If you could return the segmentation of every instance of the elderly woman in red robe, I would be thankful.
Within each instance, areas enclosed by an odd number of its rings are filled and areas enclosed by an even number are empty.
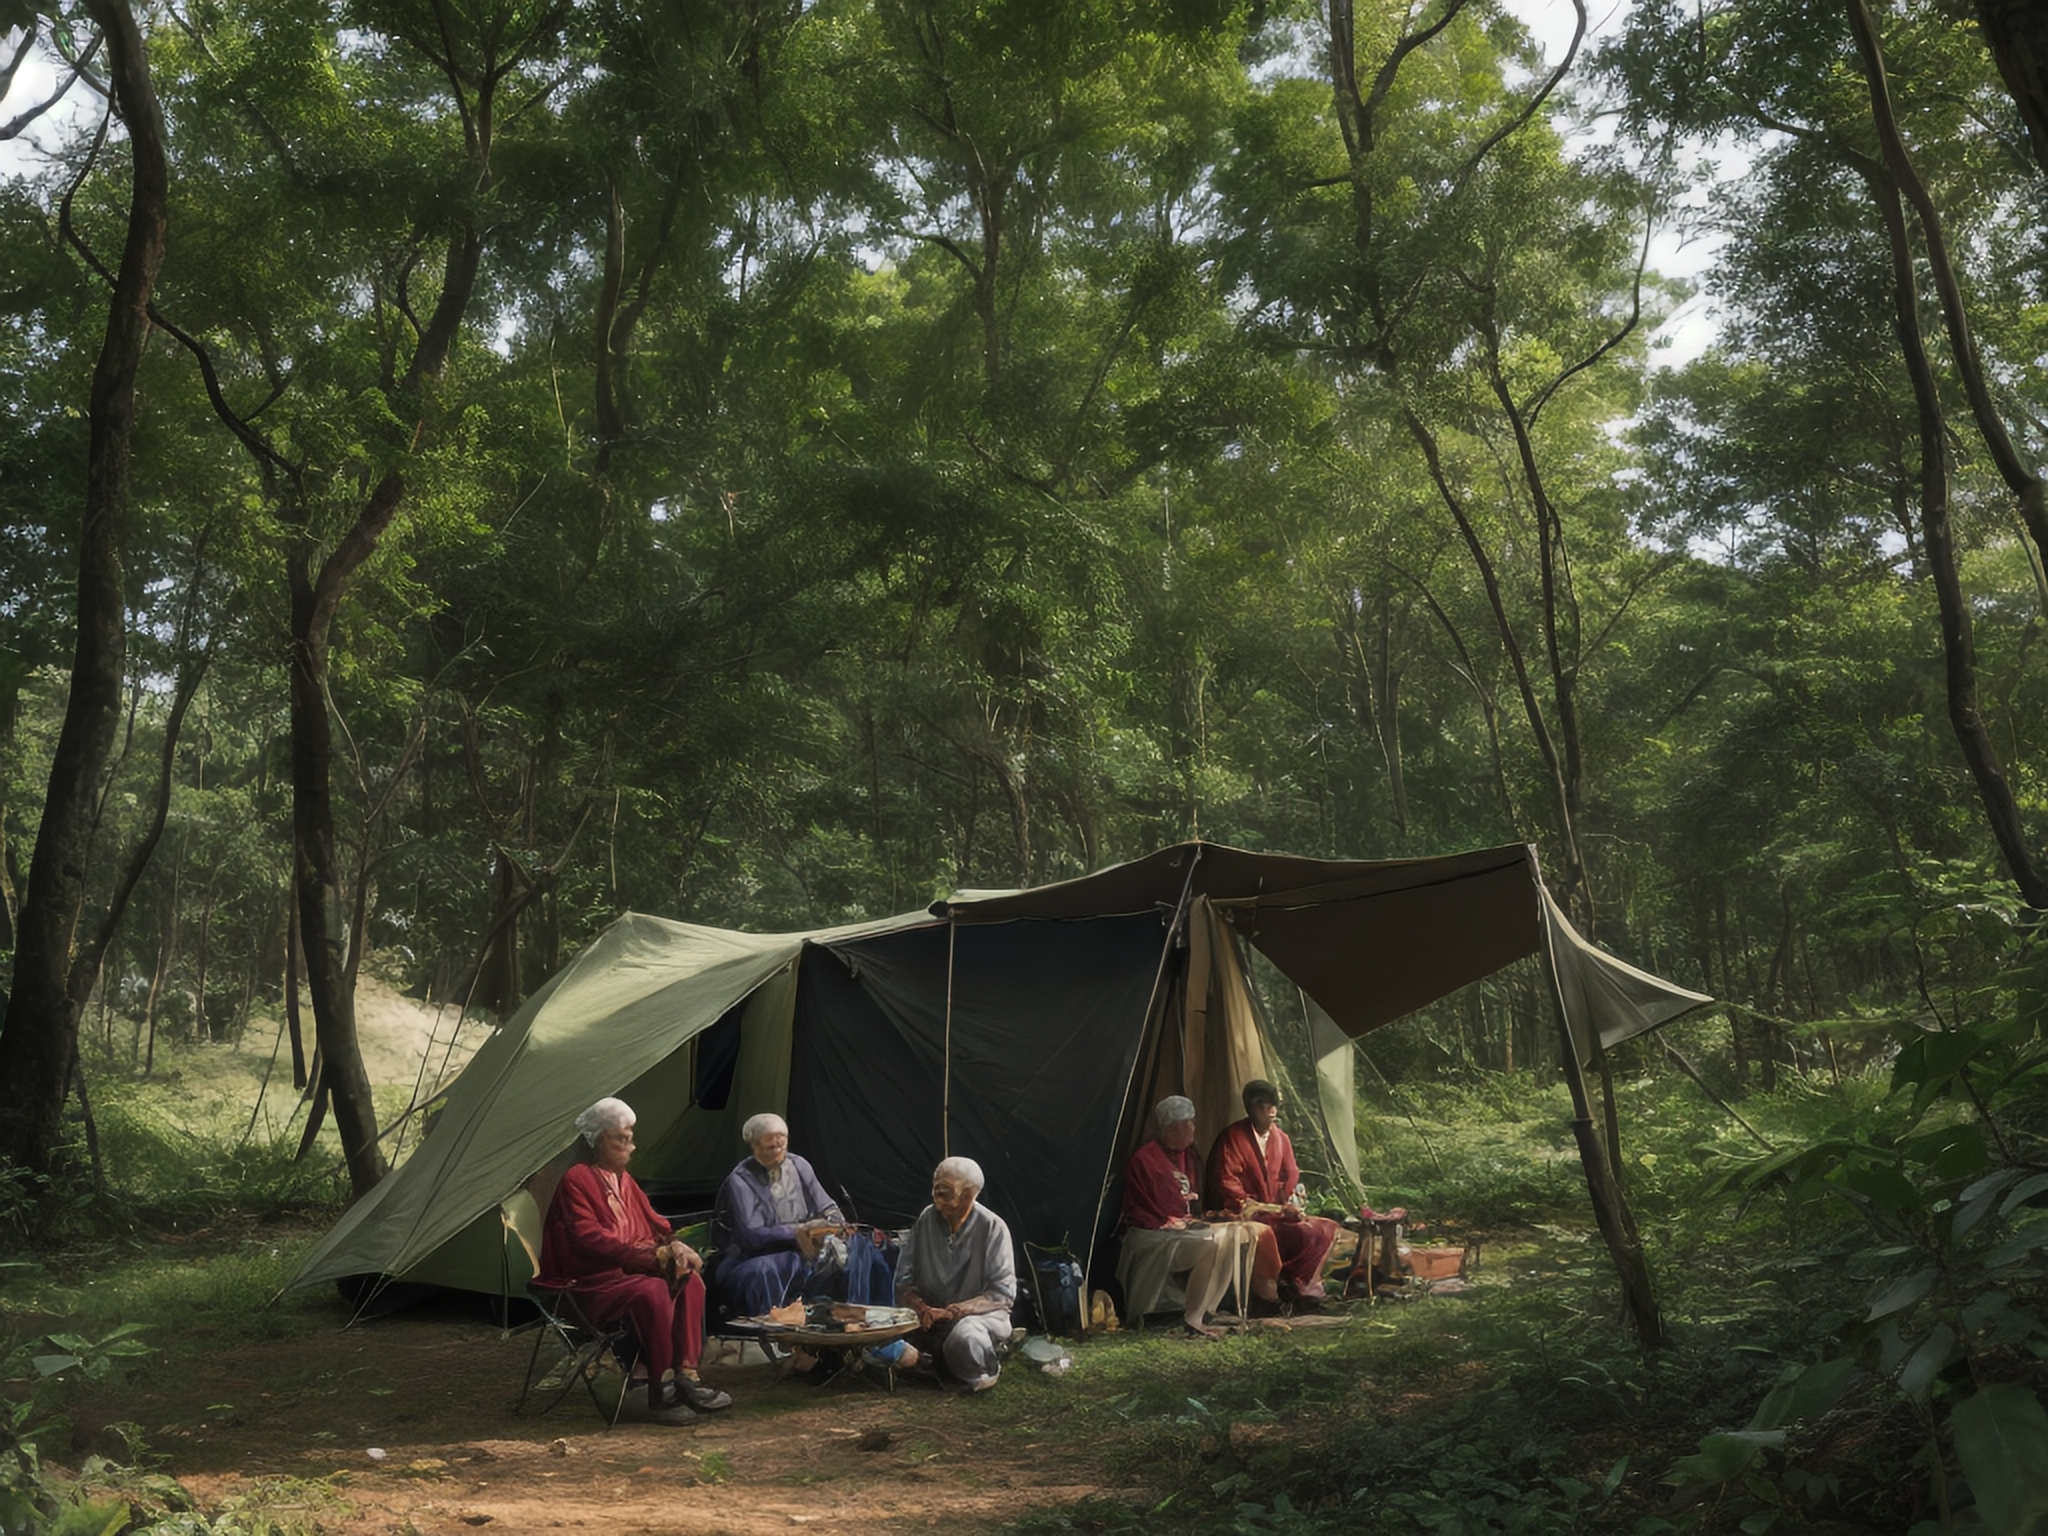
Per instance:
[[[1207,1204],[1227,1216],[1248,1218],[1259,1223],[1259,1251],[1254,1264],[1254,1294],[1263,1297],[1267,1283],[1275,1284],[1281,1301],[1299,1310],[1315,1311],[1324,1296],[1323,1265],[1340,1229],[1334,1221],[1305,1213],[1299,1195],[1300,1175],[1289,1136],[1279,1126],[1280,1094],[1271,1082],[1255,1079],[1245,1085],[1241,1096],[1248,1115],[1224,1129],[1209,1152],[1205,1179]]]
[[[574,1123],[585,1145],[585,1160],[569,1166],[557,1187],[545,1220],[538,1280],[555,1286],[573,1286],[591,1320],[605,1326],[626,1319],[648,1365],[648,1409],[659,1421],[680,1423],[730,1405],[730,1396],[703,1383],[697,1375],[703,1340],[704,1292],[701,1256],[678,1239],[626,1169],[634,1149],[635,1112],[619,1098],[604,1098],[580,1114]]]

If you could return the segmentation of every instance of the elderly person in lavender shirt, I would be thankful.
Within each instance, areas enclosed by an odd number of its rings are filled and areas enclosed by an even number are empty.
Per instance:
[[[789,1127],[779,1115],[764,1112],[750,1117],[741,1130],[751,1154],[737,1163],[721,1186],[712,1218],[711,1237],[718,1254],[713,1277],[713,1306],[725,1317],[758,1317],[795,1294],[843,1289],[846,1301],[864,1304],[888,1294],[887,1270],[866,1234],[853,1234],[837,1203],[830,1198],[807,1160],[788,1150]]]
[[[1012,1331],[1010,1311],[1017,1294],[1013,1248],[1007,1223],[977,1202],[985,1181],[980,1165],[965,1157],[950,1157],[939,1163],[933,1175],[932,1201],[902,1237],[895,1275],[897,1303],[915,1310],[921,1328],[913,1344],[927,1354],[935,1354],[943,1373],[973,1392],[994,1386],[1000,1370],[1000,1354]]]

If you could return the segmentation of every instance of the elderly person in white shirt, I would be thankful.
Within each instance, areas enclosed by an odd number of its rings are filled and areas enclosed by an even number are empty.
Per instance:
[[[1013,1247],[1007,1223],[977,1202],[985,1181],[980,1165],[965,1157],[948,1157],[934,1169],[931,1203],[902,1237],[895,1275],[897,1304],[914,1309],[921,1327],[913,1342],[925,1353],[936,1357],[942,1373],[974,1392],[993,1386],[999,1376],[1001,1351],[1012,1330],[1010,1311],[1017,1294]]]

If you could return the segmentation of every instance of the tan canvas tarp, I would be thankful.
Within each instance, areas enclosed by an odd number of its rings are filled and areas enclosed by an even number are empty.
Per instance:
[[[1594,1060],[1594,1038],[1607,1050],[1714,1000],[1707,995],[1689,991],[1612,957],[1585,942],[1545,890],[1543,896],[1547,951],[1560,1002],[1581,1062],[1588,1065]]]
[[[1712,1000],[1622,963],[1584,942],[1544,891],[1531,847],[1522,843],[1442,857],[1375,861],[1328,861],[1190,842],[1090,876],[1020,892],[966,892],[932,911],[966,922],[1079,917],[1106,912],[1172,911],[1183,901],[1206,901],[1234,933],[1259,950],[1320,1007],[1337,1029],[1354,1039],[1523,958],[1549,952],[1559,967],[1564,1005],[1576,1032],[1591,1028],[1612,1045]]]

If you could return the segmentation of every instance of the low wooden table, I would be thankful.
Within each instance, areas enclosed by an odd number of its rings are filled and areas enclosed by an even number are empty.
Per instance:
[[[836,1329],[805,1325],[778,1324],[758,1319],[743,1320],[759,1330],[759,1337],[765,1342],[788,1348],[801,1348],[817,1354],[830,1370],[813,1384],[821,1387],[852,1371],[859,1380],[868,1380],[867,1370],[881,1371],[883,1386],[893,1391],[897,1366],[865,1360],[865,1351],[908,1337],[920,1327],[914,1318],[908,1321],[876,1326],[865,1326]]]

